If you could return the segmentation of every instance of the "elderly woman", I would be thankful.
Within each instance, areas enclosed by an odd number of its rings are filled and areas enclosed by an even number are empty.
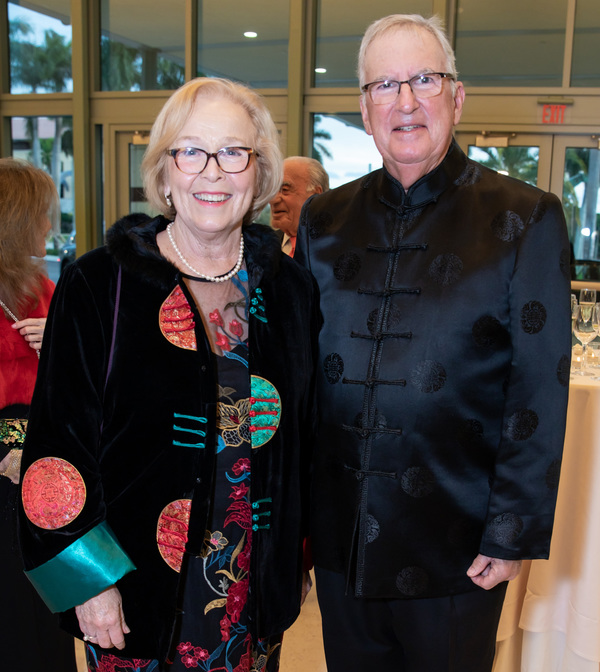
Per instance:
[[[106,247],[81,256],[61,277],[50,317],[24,454],[22,494],[22,544],[28,576],[70,632],[86,640],[89,670],[277,670],[282,633],[295,619],[300,609],[308,463],[314,425],[313,374],[319,315],[312,276],[280,252],[277,236],[267,227],[250,223],[278,190],[282,174],[276,129],[261,98],[246,87],[221,79],[198,78],[181,87],[167,102],[155,122],[142,167],[147,197],[162,217],[128,216],[108,232]]]
[[[46,238],[51,228],[51,221],[58,213],[58,195],[51,177],[44,171],[25,161],[6,158],[0,160],[0,477],[0,570],[5,608],[0,611],[0,643],[3,669],[17,669],[23,672],[34,672],[45,668],[49,660],[59,669],[67,672],[76,670],[73,639],[60,631],[56,617],[50,613],[24,575],[16,544],[15,515],[23,440],[27,425],[27,418],[37,373],[41,342],[54,284],[46,275],[43,261]]]

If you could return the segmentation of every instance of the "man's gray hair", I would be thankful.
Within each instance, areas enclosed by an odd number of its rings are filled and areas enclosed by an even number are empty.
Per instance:
[[[285,159],[284,163],[291,160],[304,164],[307,169],[308,180],[307,191],[313,191],[320,187],[324,193],[329,189],[329,178],[328,174],[320,162],[315,159],[303,156],[292,156]]]
[[[456,68],[454,51],[446,34],[442,20],[437,16],[426,18],[417,14],[395,14],[384,17],[373,22],[367,29],[362,40],[359,52],[357,73],[360,87],[367,83],[365,79],[365,62],[367,50],[373,41],[385,33],[399,29],[416,31],[424,30],[430,33],[439,43],[445,55],[446,61],[445,71],[453,75],[456,81],[458,75]]]

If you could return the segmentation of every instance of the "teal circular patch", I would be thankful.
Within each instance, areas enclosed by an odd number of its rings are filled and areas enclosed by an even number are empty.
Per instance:
[[[250,428],[252,448],[258,448],[270,440],[278,428],[281,415],[281,400],[277,389],[266,379],[256,376],[251,376],[250,417]]]

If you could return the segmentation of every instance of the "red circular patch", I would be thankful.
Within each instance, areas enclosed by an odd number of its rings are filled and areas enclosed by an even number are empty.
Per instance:
[[[71,464],[63,459],[52,457],[48,457],[36,461],[27,470],[22,482],[22,499],[25,512],[30,521],[37,526],[44,529],[58,529],[67,525],[79,515],[83,508],[86,498],[86,489],[84,481],[78,470]]]
[[[157,528],[157,541],[160,554],[167,564],[178,573],[181,568],[185,546],[188,538],[189,522],[191,506],[191,499],[180,499],[172,502],[165,507],[159,517]]]

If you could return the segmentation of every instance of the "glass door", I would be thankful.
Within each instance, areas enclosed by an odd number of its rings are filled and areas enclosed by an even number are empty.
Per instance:
[[[148,140],[148,131],[144,130],[134,131],[116,131],[116,139],[115,174],[117,178],[116,187],[116,208],[114,221],[128,214],[144,212],[150,215],[156,214],[150,208],[144,196],[140,167],[145,152]]]
[[[552,152],[553,136],[540,134],[508,133],[492,133],[480,134],[463,132],[455,134],[457,141],[465,153],[472,159],[492,169],[521,180],[547,191],[550,190],[550,173],[552,161]],[[556,193],[560,196],[562,190]]]
[[[589,285],[590,281],[600,282],[600,199],[600,153],[598,137],[589,136],[555,136],[551,178],[551,189],[561,197],[573,252],[572,276],[574,289],[581,288],[579,283]]]

